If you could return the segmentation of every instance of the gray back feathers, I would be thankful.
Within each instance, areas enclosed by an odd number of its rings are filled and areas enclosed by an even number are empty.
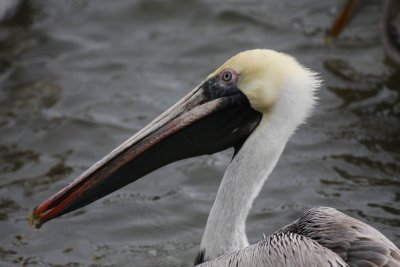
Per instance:
[[[372,227],[360,221],[346,215],[332,208],[318,207],[304,212],[301,217],[291,224],[284,227],[272,235],[257,243],[246,248],[199,265],[200,267],[263,266],[279,267],[288,266],[296,267],[323,266],[337,267],[341,266],[360,267],[400,267],[400,250],[390,241],[378,231]]]
[[[326,266],[337,267],[343,267],[348,266],[338,255],[314,241],[310,239],[294,233],[278,233],[268,237],[259,243],[258,243],[228,255],[221,256],[211,261],[204,263],[198,266],[205,267],[252,267],[256,266],[283,267],[289,266],[294,267]]]
[[[372,227],[358,220],[344,214],[332,208],[322,207],[317,207],[307,211],[297,220],[291,224],[281,229],[282,232],[293,232],[316,241],[323,246],[331,250],[337,254],[351,266],[375,266],[379,267],[388,266],[400,266],[400,251],[394,244],[378,231]]]

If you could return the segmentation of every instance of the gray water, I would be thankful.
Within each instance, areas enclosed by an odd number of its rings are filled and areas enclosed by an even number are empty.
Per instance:
[[[16,19],[0,27],[0,266],[189,266],[193,263],[207,218],[223,173],[232,155],[231,150],[213,155],[189,159],[167,166],[124,188],[78,211],[48,223],[38,231],[32,230],[26,220],[29,210],[54,193],[184,95],[226,59],[240,51],[253,48],[269,48],[289,53],[305,65],[320,73],[325,83],[319,94],[319,104],[308,124],[301,127],[289,142],[278,164],[255,203],[248,220],[247,231],[251,241],[255,242],[293,220],[305,209],[319,205],[335,207],[376,227],[396,244],[400,246],[400,72],[385,59],[380,40],[381,1],[369,1],[342,36],[332,45],[325,45],[323,36],[342,1],[292,0],[271,1],[151,0],[72,0],[68,1],[30,0]]]

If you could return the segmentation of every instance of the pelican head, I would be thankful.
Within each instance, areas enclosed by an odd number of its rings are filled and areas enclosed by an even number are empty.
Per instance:
[[[288,102],[296,107],[287,107],[286,111],[288,115],[297,117],[300,123],[309,115],[315,102],[314,92],[321,85],[316,74],[299,64],[296,59],[286,54],[272,50],[262,49],[255,49],[242,52],[236,55],[227,61],[208,76],[208,79],[215,77],[223,77],[223,75],[230,71],[237,77],[236,86],[247,98],[252,108],[261,113],[266,117],[271,113],[273,108],[279,100]],[[289,93],[293,99],[287,99]],[[286,96],[282,97],[283,93]]]
[[[47,221],[82,207],[126,185],[163,166],[181,159],[207,154],[212,154],[234,146],[238,150],[261,122],[266,123],[274,118],[276,112],[281,114],[282,124],[290,124],[293,130],[307,117],[314,103],[314,92],[318,85],[318,80],[312,72],[303,67],[293,58],[285,54],[269,50],[258,49],[242,52],[231,58],[213,72],[198,86],[174,105],[79,176],[69,185],[33,209],[29,217],[30,223],[37,228]]]

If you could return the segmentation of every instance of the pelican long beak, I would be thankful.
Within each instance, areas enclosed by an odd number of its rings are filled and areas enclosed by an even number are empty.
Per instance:
[[[240,145],[257,126],[262,114],[252,109],[245,95],[235,86],[228,88],[219,86],[217,81],[218,76],[207,80],[197,87],[177,103],[154,120],[78,177],[70,184],[35,208],[29,216],[29,222],[33,227],[38,228],[44,223],[52,219],[80,208],[93,202],[161,167],[181,159],[207,154],[215,153],[236,145]]]
[[[328,33],[327,37],[327,41],[330,42],[331,39],[335,39],[338,38],[350,21],[354,15],[355,13],[359,8],[360,4],[360,0],[347,0],[345,4],[342,8],[338,13]]]

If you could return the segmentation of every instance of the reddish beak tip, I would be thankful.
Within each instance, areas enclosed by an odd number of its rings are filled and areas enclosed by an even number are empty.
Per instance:
[[[41,227],[42,223],[39,216],[38,217],[37,212],[36,214],[37,208],[35,208],[29,213],[28,220],[29,224],[35,229],[39,229]]]

